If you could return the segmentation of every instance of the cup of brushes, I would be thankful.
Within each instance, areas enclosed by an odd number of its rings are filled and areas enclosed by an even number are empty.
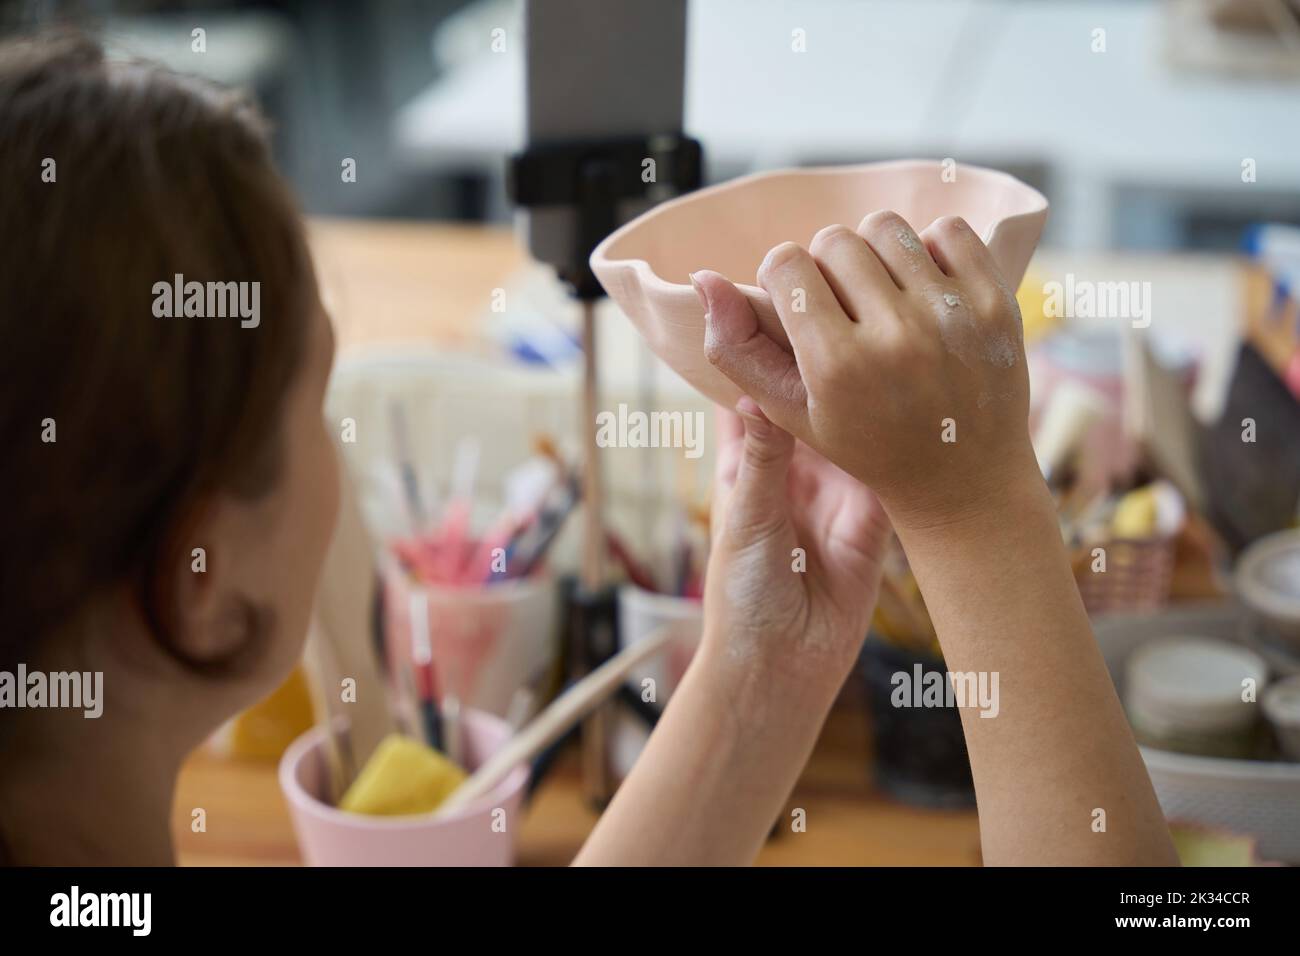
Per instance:
[[[390,539],[380,562],[382,593],[378,651],[388,676],[390,693],[413,711],[424,711],[425,736],[433,746],[444,749],[442,743],[429,736],[430,708],[453,711],[473,706],[505,717],[515,693],[555,665],[558,654],[558,592],[546,566],[548,555],[580,497],[578,475],[545,437],[539,437],[537,451],[506,476],[504,503],[488,522],[473,523],[475,452],[463,441],[457,448],[451,493],[436,522],[421,521],[423,511],[412,475],[405,497],[411,514],[410,533]],[[452,733],[446,745],[454,749],[458,739]]]
[[[404,697],[412,713],[430,703],[475,708],[505,717],[517,692],[554,667],[558,656],[559,593],[554,579],[546,574],[484,586],[459,587],[420,581],[392,564],[382,571],[385,654],[390,664],[390,681],[405,685],[391,688],[399,698]]]
[[[508,766],[484,792],[462,801],[466,783],[513,737],[514,726],[502,718],[521,687],[552,661],[557,601],[553,580],[543,574],[509,577],[476,560],[492,538],[466,539],[454,549],[465,558],[448,561],[452,543],[444,537],[395,541],[391,555],[381,562],[380,650],[392,711],[401,730],[384,739],[337,800],[331,800],[326,727],[319,727],[299,739],[283,757],[281,779],[305,861],[311,865],[511,865],[514,860],[514,835],[529,773],[527,758]],[[470,705],[483,700],[495,713]],[[442,812],[453,795],[460,803]]]
[[[465,771],[475,769],[495,747],[474,751],[469,715],[505,717],[522,690],[555,663],[558,602],[554,581],[544,572],[543,557],[576,499],[562,473],[539,502],[519,515],[511,507],[480,535],[471,532],[466,496],[452,499],[441,522],[429,531],[391,540],[388,553],[381,558],[377,640],[393,716],[406,736],[393,735],[383,742],[337,804],[347,812],[385,816],[431,814],[467,780]],[[507,826],[503,807],[495,807],[496,827]]]
[[[529,762],[558,740],[628,679],[634,679],[671,642],[673,630],[666,628],[622,650],[574,684],[517,732],[509,722],[474,709],[463,713],[464,771],[417,738],[392,737],[384,741],[335,806],[330,801],[332,771],[328,745],[335,727],[319,725],[292,744],[280,764],[280,781],[306,863],[313,865],[509,865],[513,859],[524,788],[529,777]]]

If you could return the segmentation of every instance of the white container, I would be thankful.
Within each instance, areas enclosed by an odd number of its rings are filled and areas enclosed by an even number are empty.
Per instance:
[[[407,661],[412,660],[411,595],[418,590],[427,595],[429,634],[440,693],[452,693],[460,699],[462,707],[472,707],[504,718],[517,690],[534,682],[556,664],[559,652],[558,627],[558,591],[552,578],[544,577],[465,588],[415,585],[391,565],[385,575],[384,601],[387,640],[390,657]]]
[[[1300,761],[1300,674],[1276,683],[1267,689],[1262,700],[1263,709],[1266,717],[1272,726],[1281,751],[1292,760]]]
[[[629,687],[644,699],[653,690],[654,700],[646,702],[661,712],[683,676],[701,640],[703,623],[703,606],[700,600],[656,593],[631,585],[623,585],[619,591],[619,649],[631,646],[651,636],[666,626],[675,632],[665,651],[648,660],[639,671],[635,682],[629,681]],[[649,738],[649,729],[643,719],[621,707],[617,711],[610,747],[610,765],[619,778],[626,777]],[[652,688],[645,684],[646,679],[654,682]]]
[[[1272,534],[1258,540],[1243,552],[1237,563],[1234,579],[1234,585],[1241,600],[1250,609],[1258,624],[1267,632],[1288,643],[1292,651],[1300,653],[1300,530],[1290,530]]]

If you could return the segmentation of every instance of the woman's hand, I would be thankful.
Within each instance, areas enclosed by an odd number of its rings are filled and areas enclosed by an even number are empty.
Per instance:
[[[882,507],[867,488],[769,421],[752,399],[742,398],[735,413],[720,409],[717,424],[718,447],[713,520],[714,536],[706,581],[705,639],[710,648],[758,674],[777,672],[837,691],[867,632],[878,592],[883,552],[891,532]]]
[[[720,411],[713,547],[707,572],[704,640],[641,755],[575,862],[598,865],[734,865],[751,863],[769,833],[813,749],[825,719],[865,636],[875,601],[889,525],[877,500],[865,487],[769,422],[751,399],[743,399],[735,413]]]
[[[707,356],[775,422],[876,490],[892,521],[921,587],[950,671],[998,679],[996,719],[968,700],[960,709],[980,811],[985,863],[1172,865],[1177,859],[1158,803],[1088,622],[1061,539],[1053,500],[1039,474],[1027,433],[1028,386],[1018,310],[980,238],[961,219],[939,219],[918,235],[894,213],[872,213],[855,232],[841,226],[821,230],[807,251],[789,243],[772,249],[759,271],[759,281],[771,296],[794,354],[766,335],[739,290],[714,272],[695,275],[708,303]],[[849,549],[846,541],[875,539],[841,531],[841,524],[867,529],[874,507],[828,485],[810,496],[780,494],[781,483],[762,476],[786,467],[791,447],[751,424],[746,455],[761,462],[747,475],[743,461],[708,585],[726,594],[713,610],[728,620],[738,650],[774,637],[778,646],[840,645],[839,628],[860,622],[854,583],[874,582],[872,545]],[[780,552],[796,540],[809,551],[809,572],[796,587],[775,573]],[[859,504],[835,515],[836,497]],[[1109,814],[1105,829],[1096,829],[1099,809]],[[788,657],[801,667],[803,652]]]
[[[1038,474],[1027,428],[1028,382],[1018,307],[983,242],[961,218],[938,219],[919,235],[901,217],[888,211],[867,215],[856,232],[842,225],[821,229],[806,250],[791,242],[773,248],[758,271],[758,282],[770,294],[794,353],[764,335],[745,297],[723,276],[703,271],[694,277],[709,301],[706,348],[709,360],[759,403],[769,418],[878,492],[896,526],[915,521],[939,525],[977,511],[989,493]]]

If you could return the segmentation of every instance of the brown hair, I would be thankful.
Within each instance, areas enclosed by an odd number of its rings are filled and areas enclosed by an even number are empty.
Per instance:
[[[8,44],[0,48],[0,315],[0,611],[9,625],[0,636],[0,664],[22,660],[33,642],[113,586],[134,585],[156,629],[167,616],[153,590],[160,562],[190,559],[174,540],[178,529],[215,490],[252,496],[268,488],[276,473],[282,401],[305,348],[311,270],[296,206],[272,166],[264,125],[245,97],[138,61],[109,61],[97,44],[82,38],[60,37]],[[153,314],[153,286],[180,273],[187,281],[260,282],[260,324],[245,329],[237,318],[159,318]],[[55,442],[47,441],[46,420],[53,420]]]

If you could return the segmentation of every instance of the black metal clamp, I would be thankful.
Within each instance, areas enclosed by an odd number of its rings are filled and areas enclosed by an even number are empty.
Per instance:
[[[559,276],[573,287],[576,297],[585,301],[605,295],[587,262],[595,246],[619,226],[619,204],[628,200],[664,198],[696,189],[702,182],[702,150],[698,141],[679,133],[640,136],[564,142],[535,146],[511,158],[507,172],[507,188],[512,201],[523,208],[572,207],[577,213],[577,226],[574,231],[572,251],[566,263],[556,265]],[[654,177],[648,181],[644,174],[646,160],[654,160]]]

